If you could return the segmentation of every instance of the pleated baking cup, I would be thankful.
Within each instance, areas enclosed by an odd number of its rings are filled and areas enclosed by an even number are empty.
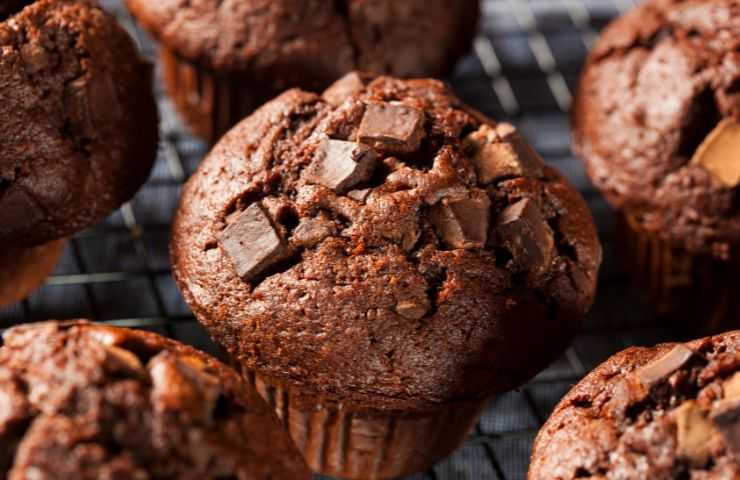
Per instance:
[[[260,94],[257,87],[238,74],[218,73],[184,60],[171,50],[161,46],[160,55],[164,87],[182,118],[194,133],[209,143],[214,143],[233,126],[260,106],[270,95],[264,92]]]
[[[267,402],[273,407],[312,470],[317,473],[346,479],[369,480],[398,478],[427,470],[461,446],[475,426],[489,399],[443,404],[434,410],[409,413],[362,409],[301,395],[299,389],[285,386],[279,382],[251,371],[242,372]]]
[[[617,247],[625,268],[635,284],[645,295],[660,319],[673,325],[683,327],[690,333],[714,334],[740,327],[740,265],[727,261],[723,261],[709,255],[696,255],[660,237],[655,233],[644,229],[636,219],[628,214],[619,213],[617,221]]]
[[[36,247],[26,248],[9,248],[0,254],[0,306],[7,306],[23,299],[37,289],[54,270],[67,244],[67,239],[60,239]]]

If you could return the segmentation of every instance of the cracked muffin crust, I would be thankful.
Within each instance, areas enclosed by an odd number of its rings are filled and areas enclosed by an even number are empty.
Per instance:
[[[196,133],[213,141],[263,103],[293,86],[317,92],[351,70],[357,69],[404,77],[443,76],[449,73],[458,59],[469,47],[477,26],[479,0],[315,0],[303,1],[281,0],[246,0],[182,2],[178,0],[127,0],[128,7],[137,19],[162,45],[165,84],[179,109]]]
[[[581,197],[522,140],[512,125],[495,123],[463,105],[442,83],[434,80],[404,80],[351,73],[320,95],[292,89],[261,108],[224,136],[185,187],[174,225],[171,249],[176,280],[199,320],[206,325],[212,335],[243,367],[300,387],[300,391],[361,409],[423,412],[450,401],[478,399],[516,387],[543,368],[567,343],[592,301],[601,253],[591,216]]]
[[[740,332],[735,331],[682,344],[664,344],[649,348],[633,347],[614,355],[588,375],[563,398],[535,440],[528,480],[607,479],[668,479],[714,480],[740,478]]]
[[[182,479],[231,478],[236,479],[311,478],[306,467],[272,412],[233,370],[195,349],[154,334],[93,324],[85,321],[65,321],[15,327],[3,335],[4,345],[0,350],[0,443],[0,476],[9,480],[67,478],[86,479]]]
[[[151,67],[140,59],[131,39],[110,15],[89,1],[38,1],[4,2],[0,14],[0,115],[3,119],[0,133],[0,244],[29,247],[68,236],[101,220],[133,195],[147,177],[156,155],[158,132],[156,107],[151,91]]]
[[[643,228],[692,252],[713,254],[719,258],[737,260],[737,249],[740,242],[740,188],[738,178],[730,178],[696,158],[698,147],[721,121],[740,123],[740,0],[650,0],[616,21],[606,29],[586,65],[575,104],[573,116],[575,147],[586,162],[590,176],[612,204],[628,213]],[[738,168],[736,151],[722,160],[728,168]]]

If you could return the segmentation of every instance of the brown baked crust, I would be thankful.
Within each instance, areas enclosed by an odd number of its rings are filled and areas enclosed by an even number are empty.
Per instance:
[[[650,0],[618,19],[606,29],[587,62],[574,106],[573,117],[575,149],[586,162],[590,176],[613,205],[630,213],[647,228],[695,252],[713,252],[724,257],[737,256],[740,243],[739,188],[726,187],[703,168],[689,162],[700,143],[722,118],[740,118],[740,0]]]
[[[683,344],[698,355],[650,391],[644,387],[637,378],[639,368],[659,359],[672,350],[677,344],[661,344],[651,348],[631,347],[611,357],[588,375],[561,400],[535,439],[528,480],[546,480],[633,478],[657,480],[681,478],[715,480],[740,477],[740,466],[721,440],[712,437],[710,457],[702,466],[692,466],[678,451],[676,425],[676,408],[693,399],[704,409],[722,400],[722,385],[740,369],[740,330]]]
[[[41,285],[44,281],[54,270],[68,242],[66,238],[29,248],[7,248],[0,252],[0,307],[13,304],[28,296]]]
[[[98,222],[131,197],[146,179],[156,156],[158,136],[158,117],[151,89],[151,67],[139,57],[131,39],[109,14],[87,1],[39,0],[0,23],[0,142],[0,242],[31,246],[66,236]]]
[[[126,0],[130,10],[144,27],[170,49],[184,59],[217,71],[247,73],[252,83],[270,85],[274,95],[290,87],[298,87],[314,90],[324,88],[331,82],[350,70],[359,69],[406,77],[445,75],[451,70],[455,62],[468,48],[477,28],[479,0],[354,0],[299,2],[287,0],[224,2],[213,0],[191,2],[185,6],[178,0]]]
[[[464,106],[440,81],[362,77],[365,86],[334,107],[315,94],[292,89],[261,108],[226,135],[203,162],[184,190],[174,224],[171,248],[175,278],[199,320],[209,328],[211,335],[247,368],[300,386],[304,392],[372,408],[424,409],[445,401],[476,398],[517,386],[545,366],[566,345],[593,298],[601,252],[592,218],[581,196],[553,169],[543,167],[541,176],[508,176],[486,184],[479,182],[463,139],[476,130],[493,128],[494,123]],[[307,167],[326,137],[355,141],[366,105],[379,103],[422,112],[426,119],[419,149],[410,153],[381,153],[373,178],[355,188],[374,187],[364,202],[307,181]],[[449,248],[433,227],[432,210],[444,199],[469,195],[489,196],[491,220],[509,205],[527,197],[541,212],[554,232],[556,253],[541,271],[517,267],[504,246],[491,241],[483,248]],[[250,281],[241,280],[219,239],[233,216],[258,201],[273,213],[282,235],[292,235],[289,257]],[[295,225],[311,220],[322,220],[330,232],[312,246],[296,244]],[[532,150],[525,151],[532,161],[541,162]],[[337,87],[324,95],[336,101]]]
[[[275,478],[309,478],[309,473],[272,412],[234,371],[199,351],[155,334],[94,324],[76,320],[14,327],[3,335],[5,344],[0,350],[0,396],[3,406],[0,423],[0,475],[11,480],[65,478],[88,479],[202,479],[229,478],[264,480]]]

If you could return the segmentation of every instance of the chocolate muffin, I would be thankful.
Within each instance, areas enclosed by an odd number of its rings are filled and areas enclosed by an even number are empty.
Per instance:
[[[740,257],[740,159],[740,3],[736,0],[651,0],[643,4],[608,26],[586,64],[573,112],[575,149],[585,161],[591,178],[620,213],[620,231],[627,264],[643,288],[650,292],[659,312],[669,315],[673,323],[682,311],[693,324],[697,318],[707,318],[711,329],[725,328],[725,319],[737,325]]]
[[[463,104],[437,80],[403,80],[350,73],[322,95],[292,89],[262,107],[223,137],[185,187],[173,228],[171,250],[176,280],[199,320],[276,407],[314,470],[347,478],[392,478],[427,468],[461,443],[491,395],[517,387],[548,364],[567,345],[592,301],[601,253],[592,219],[581,197],[527,145],[511,125],[493,122]]]
[[[112,17],[91,2],[38,0],[34,2],[6,2],[0,16],[0,127],[0,241],[3,252],[16,251],[3,260],[3,269],[24,271],[18,264],[5,266],[5,262],[24,256],[23,249],[32,247],[42,251],[40,246],[65,237],[98,222],[131,197],[147,177],[156,155],[158,135],[156,106],[151,91],[151,68],[138,55],[131,39]],[[45,248],[51,264],[58,248]],[[0,302],[7,303],[18,298],[1,298]]]
[[[403,77],[442,76],[450,72],[455,62],[468,48],[477,28],[478,0],[346,0],[274,1],[250,0],[224,2],[213,0],[183,3],[177,0],[126,0],[130,10],[147,31],[160,41],[164,83],[176,106],[195,133],[209,141],[215,141],[232,126],[262,104],[290,87],[299,87],[315,91],[323,89],[349,71],[357,69]]]
[[[234,371],[199,351],[155,334],[94,324],[84,321],[65,321],[15,327],[3,334],[5,344],[0,350],[0,398],[3,406],[0,424],[0,475],[11,480],[32,479],[219,479],[228,478],[250,480],[287,479],[310,479],[308,470],[272,411]]]
[[[528,480],[607,479],[672,479],[713,480],[740,478],[740,330],[681,344],[664,344],[649,348],[630,348],[613,356],[588,375],[564,397],[538,435],[534,445]]]

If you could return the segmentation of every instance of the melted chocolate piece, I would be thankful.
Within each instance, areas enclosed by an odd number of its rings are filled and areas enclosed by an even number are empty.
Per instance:
[[[365,145],[359,143],[328,139],[319,147],[313,163],[306,172],[306,179],[310,182],[321,184],[341,194],[350,189],[354,186],[369,179],[375,167],[377,160],[377,156],[373,149]]]
[[[653,361],[637,370],[636,374],[641,383],[646,387],[649,388],[667,379],[670,375],[683,366],[694,356],[694,352],[684,345],[678,344],[666,354],[658,359]]]
[[[223,231],[219,237],[219,242],[231,259],[237,274],[246,281],[251,280],[268,268],[286,257],[288,253],[288,249],[279,232],[274,226],[272,221],[259,203],[255,203],[238,215]]]
[[[450,247],[455,249],[476,248],[483,248],[486,244],[490,220],[490,200],[485,192],[479,190],[471,193],[470,197],[456,198],[445,198],[432,208],[430,218],[442,240]]]
[[[475,166],[479,181],[483,183],[489,183],[509,177],[524,176],[540,177],[543,173],[542,168],[543,162],[539,155],[523,140],[514,127],[509,124],[503,123],[494,127],[484,124],[475,132],[469,135],[465,140],[466,147],[472,151],[471,161]]]
[[[498,217],[496,228],[497,241],[511,253],[514,263],[519,269],[537,274],[547,269],[552,260],[555,250],[553,233],[539,209],[532,200],[525,198],[505,209]]]
[[[361,122],[358,133],[358,137],[361,142],[370,145],[383,152],[402,153],[408,153],[418,150],[425,135],[424,127],[425,117],[424,112],[418,109],[399,104],[387,103],[371,103],[366,106],[365,113]]]

